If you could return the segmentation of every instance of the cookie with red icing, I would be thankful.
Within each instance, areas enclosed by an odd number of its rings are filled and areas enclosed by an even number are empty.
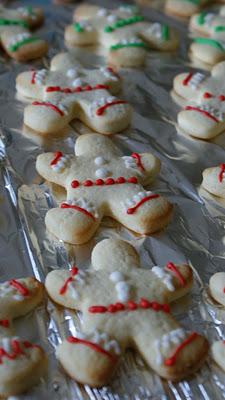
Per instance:
[[[175,77],[173,85],[173,94],[175,94],[176,101],[181,102],[184,106],[182,110],[178,114],[178,127],[185,133],[194,137],[207,140],[214,138],[225,130],[225,101],[224,86],[225,62],[221,62],[212,69],[211,75],[200,72],[189,72],[180,74]]]
[[[209,285],[210,292],[213,298],[219,303],[224,306],[225,306],[225,273],[223,272],[217,272],[210,278]]]
[[[68,47],[73,47],[91,45],[97,44],[105,49],[106,56],[109,62],[117,66],[136,67],[144,64],[147,54],[148,48],[160,50],[174,50],[178,44],[178,37],[174,30],[167,25],[162,23],[145,21],[144,17],[140,14],[138,8],[134,6],[124,5],[115,10],[110,10],[87,4],[83,4],[76,8],[74,15],[74,23],[66,28],[65,33],[65,42]]]
[[[3,397],[20,394],[30,389],[31,387],[39,382],[41,377],[47,372],[47,358],[41,347],[16,337],[0,337],[0,396]]]
[[[19,94],[35,100],[25,108],[24,115],[24,121],[25,125],[42,134],[49,134],[61,131],[68,126],[71,121],[76,118],[96,131],[105,134],[109,134],[116,133],[123,130],[130,124],[131,118],[131,107],[126,101],[115,96],[121,90],[121,81],[119,76],[112,68],[104,67],[92,70],[83,68],[76,60],[75,57],[67,53],[62,53],[53,58],[51,65],[51,70],[27,71],[18,75],[16,83],[17,90]]]
[[[41,9],[29,6],[25,7],[20,7],[16,9],[7,9],[0,5],[0,32],[1,44],[3,48],[9,56],[19,61],[25,61],[41,57],[47,52],[48,48],[47,43],[43,40],[39,39],[37,36],[30,33],[29,28],[33,28],[39,26],[43,20],[43,14]]]
[[[204,170],[202,175],[203,175],[202,185],[207,191],[215,196],[222,197],[220,198],[225,198],[225,164],[221,163],[219,166],[215,167],[211,167]]]
[[[58,208],[54,208],[47,212],[45,220],[48,230],[61,240],[75,244],[80,244],[86,242],[92,237],[99,226],[104,216],[112,217],[128,228],[140,234],[150,234],[165,227],[170,221],[173,207],[165,198],[158,194],[143,188],[151,183],[160,170],[160,161],[150,153],[139,154],[135,152],[128,156],[122,156],[111,140],[105,136],[97,134],[85,134],[78,138],[75,145],[75,155],[64,154],[60,151],[55,153],[45,153],[38,156],[36,164],[37,172],[47,180],[65,188],[67,192],[67,198]]]
[[[45,284],[48,294],[54,301],[62,306],[82,311],[83,316],[82,333],[76,336],[70,336],[62,342],[57,349],[57,357],[65,370],[71,377],[80,382],[94,386],[101,386],[109,382],[120,358],[128,347],[132,347],[142,355],[148,365],[157,373],[166,379],[179,380],[194,372],[203,362],[207,353],[208,347],[206,339],[196,332],[190,332],[181,327],[171,314],[170,303],[190,292],[193,280],[192,269],[187,265],[176,265],[169,261],[165,267],[156,266],[151,269],[144,269],[140,268],[139,258],[134,248],[124,241],[112,239],[106,239],[96,245],[92,253],[92,268],[84,271],[74,266],[70,271],[60,269],[50,272],[47,276]]]

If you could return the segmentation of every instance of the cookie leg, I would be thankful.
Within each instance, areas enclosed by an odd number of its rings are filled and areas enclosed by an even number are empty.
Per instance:
[[[47,212],[45,220],[46,226],[50,232],[56,236],[59,239],[72,244],[81,244],[87,242],[93,235],[97,229],[99,225],[101,220],[100,216],[96,217],[92,214],[88,212],[84,209],[80,207],[74,207],[72,208],[54,208]]]

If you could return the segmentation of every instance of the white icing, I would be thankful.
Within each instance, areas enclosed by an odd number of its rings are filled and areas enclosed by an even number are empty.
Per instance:
[[[157,266],[154,266],[152,269],[152,271],[158,278],[162,280],[163,284],[167,287],[168,290],[172,291],[176,290],[175,289],[172,283],[172,275],[170,273],[166,272],[164,268],[161,268]]]
[[[118,77],[110,70],[106,67],[101,67],[100,70],[104,75],[106,77],[111,79],[112,80],[117,81],[118,79]]]
[[[215,108],[208,104],[201,104],[203,105],[199,105],[196,107],[200,110],[208,112],[209,114],[216,118],[220,121],[223,121],[224,117],[223,118],[223,113],[218,109]]]
[[[68,167],[70,163],[71,157],[70,155],[62,155],[58,160],[56,164],[52,165],[51,166],[51,167],[55,172],[60,173],[66,168]]]
[[[189,86],[193,89],[197,89],[197,88],[201,82],[205,79],[205,74],[203,74],[199,72],[198,72],[194,74],[188,82],[188,86]]]
[[[119,11],[124,12],[131,14],[134,14],[138,12],[138,7],[134,6],[130,6],[128,5],[126,6],[121,6],[119,7]]]
[[[10,296],[13,300],[21,301],[24,300],[24,297],[14,286],[10,285],[9,281],[7,281],[5,282],[0,284],[0,298],[2,298],[6,296]],[[25,285],[23,281],[23,285],[25,288]]]
[[[8,47],[10,47],[24,40],[25,39],[30,38],[32,35],[28,32],[22,32],[24,33],[20,33],[16,35],[11,38],[8,44]]]
[[[36,20],[37,18],[37,17],[33,11],[34,10],[30,11],[27,7],[20,7],[16,9],[18,10],[17,11],[23,16],[31,18],[32,20]]]
[[[212,22],[215,17],[215,14],[211,13],[206,13],[208,14],[204,15],[204,25],[208,28],[211,26]]]
[[[149,33],[153,36],[158,39],[162,39],[162,25],[160,23],[156,22],[151,24],[147,31]]]
[[[93,28],[89,21],[85,20],[81,20],[78,22],[81,28],[89,32],[93,31]]]
[[[75,198],[67,200],[67,204],[71,205],[75,205],[87,211],[92,214],[95,218],[98,218],[98,213],[96,208],[92,202],[83,197],[84,198],[80,198],[76,199]]]
[[[107,162],[104,157],[100,156],[96,157],[94,161],[96,165],[101,166],[99,165],[103,165]]]
[[[108,15],[108,10],[104,8],[102,8],[98,10],[97,15],[97,16],[102,17],[104,17]]]
[[[22,345],[22,343],[20,342],[20,338],[16,336],[12,337],[4,337],[0,338],[0,348],[3,348],[7,353],[11,353],[13,350],[11,345],[12,341],[16,340],[17,341],[21,343],[19,344]]]
[[[121,350],[119,345],[117,341],[115,339],[111,339],[107,333],[103,332],[100,333],[98,330],[96,330],[92,332],[87,334],[78,332],[80,333],[77,334],[77,338],[86,340],[98,345],[107,351],[114,354],[119,355],[121,354]]]
[[[102,179],[108,177],[110,173],[110,171],[108,169],[104,168],[98,168],[95,172],[95,176],[98,178]]]
[[[59,102],[55,101],[48,101],[45,103],[50,104],[51,104],[55,106],[61,110],[65,115],[68,115],[68,111],[66,107],[66,106]]]
[[[111,23],[115,23],[118,19],[119,18],[115,15],[111,14],[107,16],[107,22]]]
[[[48,71],[46,69],[42,69],[38,71],[37,71],[35,75],[35,78],[34,79],[36,84],[41,85],[42,85],[46,82],[45,81]]]
[[[116,44],[128,45],[127,44],[143,43],[143,41],[136,37],[132,37],[134,38],[124,39],[123,39]]]
[[[115,285],[115,289],[117,293],[117,297],[119,301],[124,302],[128,301],[129,299],[130,291],[130,287],[128,283],[124,280],[124,278],[123,274],[119,271],[114,271],[110,274],[109,278]]]
[[[89,107],[89,112],[91,117],[94,117],[95,114],[97,109],[107,104],[107,103],[111,103],[116,100],[117,100],[117,98],[113,96],[109,96],[107,97],[102,97],[99,99],[92,102]]]
[[[126,168],[129,169],[134,169],[136,174],[142,175],[143,173],[144,172],[140,170],[137,165],[135,158],[134,158],[130,156],[123,156],[122,159],[124,162]]]
[[[71,69],[68,69],[66,73],[67,77],[72,78],[76,78],[79,74],[78,70],[74,68],[69,68]]]
[[[186,331],[182,328],[178,328],[178,329],[171,331],[168,333],[163,335],[160,339],[156,339],[154,343],[154,346],[157,352],[156,359],[157,364],[160,365],[163,363],[163,357],[162,352],[163,352],[167,353],[170,349],[170,347],[174,345],[178,345],[183,342],[186,336]]]
[[[136,204],[140,202],[140,201],[146,197],[147,197],[153,194],[153,192],[149,191],[143,191],[136,194],[130,199],[129,198],[125,200],[126,201],[121,203],[127,212],[127,208],[130,208],[135,207]]]
[[[72,83],[73,88],[74,87],[83,86],[84,83],[83,82],[80,78],[76,78]]]
[[[68,293],[72,298],[76,300],[79,299],[79,294],[77,290],[78,286],[82,286],[85,284],[85,280],[87,273],[83,270],[78,270],[78,273],[74,276],[72,276],[73,281],[72,279],[72,281],[68,283],[66,293]],[[71,278],[71,275],[69,275],[70,276]]]

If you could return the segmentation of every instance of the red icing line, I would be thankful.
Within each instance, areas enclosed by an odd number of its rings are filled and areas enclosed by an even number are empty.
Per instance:
[[[168,304],[161,304],[155,301],[151,302],[144,298],[141,298],[140,302],[138,303],[132,302],[134,301],[129,301],[125,304],[126,303],[117,303],[106,305],[108,306],[98,305],[91,306],[88,308],[88,312],[96,314],[101,313],[115,313],[123,311],[134,311],[139,308],[140,309],[152,309],[155,311],[162,311],[166,313],[170,313],[170,309]]]
[[[219,121],[219,120],[208,112],[204,110],[202,110],[196,107],[188,106],[184,108],[186,109],[184,110],[196,111],[203,114],[207,117],[218,123]]]
[[[100,116],[101,115],[104,113],[105,109],[107,109],[109,107],[114,105],[127,103],[126,101],[120,100],[117,100],[113,101],[109,103],[107,103],[96,110],[96,115]]]
[[[97,179],[96,181],[91,181],[93,180],[88,179],[82,183],[76,180],[73,180],[71,183],[71,187],[73,188],[77,188],[81,185],[86,186],[84,187],[89,187],[97,185],[97,186],[108,185],[121,184],[128,183],[137,184],[138,182],[137,178],[134,176],[127,178],[126,180],[124,177],[112,178],[106,178],[105,180],[101,179]]]
[[[127,214],[133,214],[141,205],[150,200],[160,197],[158,194],[153,194],[151,195],[150,195],[142,199],[133,207],[127,209]]]
[[[77,338],[72,336],[71,336],[67,338],[67,340],[69,343],[78,344],[82,344],[89,347],[95,351],[104,355],[108,357],[112,360],[115,361],[115,356],[114,356],[110,353],[98,345],[89,341],[82,339]]]
[[[36,71],[33,71],[31,79],[31,84],[35,84]]]
[[[92,214],[83,208],[80,207],[76,205],[70,205],[66,203],[62,203],[60,206],[60,208],[70,208],[80,212],[86,215],[91,218],[95,221],[96,220],[93,214]]]
[[[165,358],[164,364],[167,366],[171,366],[175,364],[177,356],[179,353],[183,348],[194,340],[195,340],[197,336],[198,338],[198,334],[195,332],[194,332],[178,346],[172,356],[166,359]]]
[[[177,268],[176,267],[172,262],[168,262],[170,263],[167,263],[166,268],[172,271],[175,275],[179,281],[181,285],[182,286],[186,286],[186,282],[184,278]]]
[[[221,163],[219,167],[220,167],[220,172],[218,176],[218,179],[220,183],[221,183],[223,179],[223,175],[225,171],[225,164],[223,163]]]
[[[137,153],[132,153],[132,155],[131,155],[136,161],[137,166],[143,171],[145,171],[145,169],[143,165],[141,160],[141,156]]]
[[[46,102],[43,102],[35,101],[31,103],[33,104],[31,105],[37,106],[35,105],[40,106],[45,106],[50,108],[54,111],[58,113],[62,116],[64,116],[64,113],[56,106],[50,103]]]
[[[4,320],[0,320],[0,326],[7,328],[8,328],[10,324],[9,325],[9,320],[5,319]]]
[[[214,96],[210,93],[208,91],[207,93],[206,91],[203,95],[204,98],[210,98]]]
[[[66,94],[70,94],[80,92],[96,90],[101,90],[103,89],[108,90],[109,88],[109,86],[100,84],[96,84],[98,85],[92,86],[89,85],[82,87],[79,86],[73,89],[66,87],[68,88],[63,88],[59,86],[50,86],[46,88],[46,92],[61,92]]]
[[[29,296],[30,293],[28,289],[20,283],[17,281],[13,279],[14,280],[10,280],[9,283],[12,286],[16,289],[17,289],[19,293],[23,296]]]
[[[24,355],[24,353],[21,348],[20,345],[20,344],[17,340],[13,340],[11,341],[12,353],[10,353],[6,352],[3,348],[0,348],[0,364],[2,364],[3,360],[2,361],[3,357],[9,358],[7,359],[12,360],[13,360],[18,357],[16,356]]]
[[[65,294],[66,291],[69,283],[72,281],[73,281],[73,277],[78,274],[78,268],[76,267],[72,267],[71,272],[70,270],[71,275],[65,282],[65,283],[62,287],[59,292],[61,296],[62,295]]]
[[[54,159],[52,160],[50,164],[51,166],[57,164],[57,163],[59,160],[63,155],[64,154],[60,151],[58,151],[54,153]]]
[[[186,86],[187,86],[193,75],[194,74],[190,72],[187,77],[183,80],[183,85]]]

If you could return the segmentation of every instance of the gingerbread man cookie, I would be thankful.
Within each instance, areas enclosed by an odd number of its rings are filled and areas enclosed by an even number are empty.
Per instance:
[[[155,178],[160,168],[160,162],[150,153],[137,154],[121,157],[119,151],[107,137],[96,134],[85,134],[78,138],[75,145],[75,155],[66,155],[61,152],[40,154],[37,159],[36,167],[39,174],[49,181],[57,184],[65,188],[67,192],[67,200],[58,208],[54,208],[47,212],[45,221],[48,230],[63,241],[75,244],[80,244],[88,241],[93,235],[99,226],[104,216],[109,216],[115,219],[128,228],[140,234],[149,234],[159,230],[166,226],[171,219],[172,205],[160,195],[143,189],[147,185]]]
[[[225,342],[224,340],[220,340],[213,343],[211,347],[211,354],[213,359],[221,368],[225,373]]]
[[[41,57],[47,52],[48,48],[47,43],[33,35],[29,32],[29,28],[33,28],[39,26],[43,20],[43,15],[41,9],[32,8],[31,6],[21,7],[15,10],[7,9],[0,5],[0,37],[1,45],[9,56],[19,61],[25,61]]]
[[[212,167],[208,168],[203,171],[203,177],[202,186],[210,193],[216,196],[223,198],[225,198],[225,164],[221,163],[218,167]]]
[[[179,380],[196,370],[203,362],[208,350],[207,340],[195,332],[190,332],[181,327],[171,315],[169,303],[183,296],[191,290],[193,277],[191,268],[187,265],[175,265],[170,262],[164,267],[154,266],[152,270],[140,268],[139,258],[134,248],[129,244],[121,240],[107,239],[97,244],[92,253],[92,261],[93,269],[83,270],[74,267],[70,270],[54,270],[47,275],[45,284],[48,294],[54,301],[62,306],[82,311],[83,317],[82,334],[77,337],[69,337],[57,348],[57,357],[68,374],[77,381],[94,386],[102,386],[109,381],[121,356],[127,347],[132,347],[139,351],[149,366],[162,377],[173,380]]]
[[[179,74],[174,80],[173,90],[176,96],[186,102],[186,105],[183,110],[178,113],[178,125],[185,133],[194,137],[207,140],[212,139],[224,131],[225,127],[225,121],[224,117],[225,107],[225,88],[224,84],[225,62],[221,62],[212,69],[211,76],[209,76],[200,72],[194,73],[192,72]]]
[[[137,12],[137,8],[132,6],[123,6],[114,10],[109,10],[95,6],[85,4],[76,8],[74,15],[74,23],[66,28],[65,33],[65,41],[67,45],[71,47],[78,46],[94,45],[98,44],[105,47],[108,61],[114,65],[129,67],[136,67],[144,64],[147,53],[149,47],[154,49],[163,50],[174,50],[178,44],[178,38],[174,30],[167,25],[158,22],[152,23],[145,21],[144,17]]]
[[[31,128],[43,134],[47,134],[62,130],[75,118],[77,118],[96,131],[105,134],[111,134],[121,131],[127,127],[131,120],[131,107],[127,102],[114,96],[121,88],[121,84],[120,77],[111,68],[103,67],[99,69],[91,70],[84,69],[71,55],[64,53],[56,56],[52,61],[50,71],[44,69],[37,71],[29,71],[18,74],[16,86],[19,93],[29,98],[38,99],[26,107],[24,113],[24,123]]]

